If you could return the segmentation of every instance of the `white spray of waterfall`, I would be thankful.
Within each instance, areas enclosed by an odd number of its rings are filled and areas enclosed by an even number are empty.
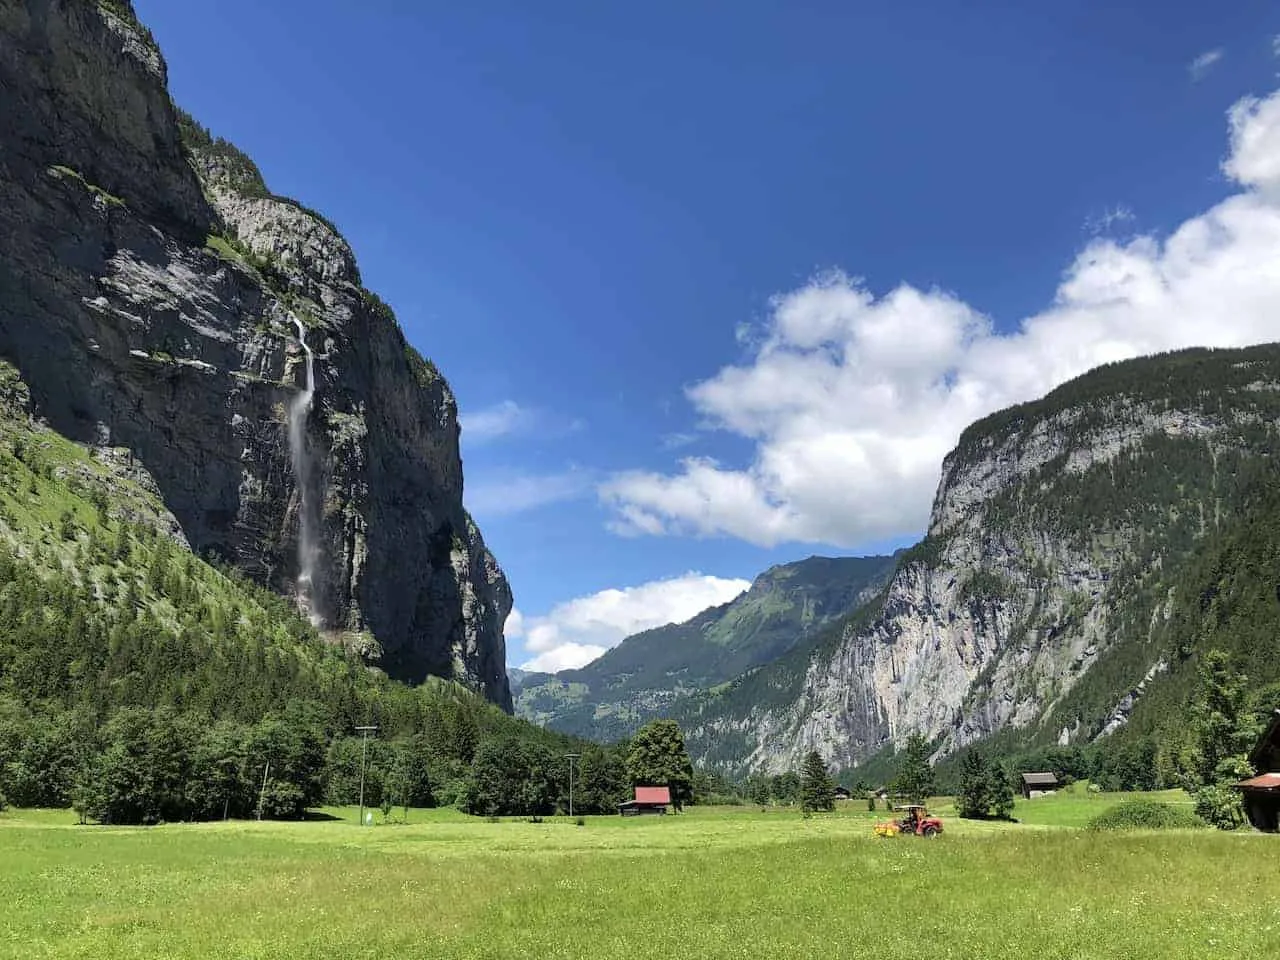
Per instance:
[[[322,618],[315,602],[313,582],[318,557],[310,458],[306,440],[306,424],[312,405],[314,393],[314,354],[306,339],[306,331],[300,319],[294,316],[293,321],[297,329],[298,339],[305,355],[305,388],[291,400],[288,409],[288,421],[290,456],[297,490],[299,527],[298,544],[298,574],[296,590],[296,600],[301,610],[307,615],[314,626],[319,626]]]

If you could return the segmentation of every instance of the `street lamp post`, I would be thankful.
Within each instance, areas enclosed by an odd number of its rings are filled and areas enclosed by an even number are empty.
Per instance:
[[[359,822],[362,827],[365,823],[364,816],[364,786],[368,736],[370,732],[375,732],[379,729],[376,725],[356,726],[356,731],[362,733],[362,755],[360,776],[359,799],[360,810],[359,817]]]
[[[569,817],[573,816],[573,762],[580,757],[580,754],[570,753],[565,755],[569,762]]]

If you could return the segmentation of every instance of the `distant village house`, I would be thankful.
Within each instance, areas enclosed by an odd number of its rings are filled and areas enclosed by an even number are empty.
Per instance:
[[[671,800],[669,788],[665,786],[656,787],[652,786],[636,786],[633,799],[619,804],[619,811],[622,816],[644,815],[648,814],[665,815]]]
[[[1235,784],[1242,794],[1242,804],[1251,823],[1256,829],[1266,832],[1277,832],[1280,828],[1280,710],[1276,710],[1268,726],[1263,732],[1249,757],[1249,761],[1260,774]]]
[[[1060,784],[1055,774],[1051,772],[1030,772],[1021,774],[1022,784],[1022,794],[1025,799],[1033,799],[1048,794],[1054,793],[1058,788]]]

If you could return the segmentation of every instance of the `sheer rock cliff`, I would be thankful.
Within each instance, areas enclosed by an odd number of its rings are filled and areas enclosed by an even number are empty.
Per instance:
[[[512,601],[507,581],[464,508],[456,402],[444,378],[408,344],[391,311],[362,284],[351,248],[326,220],[291,200],[271,196],[252,161],[178,112],[168,96],[164,58],[127,3],[86,0],[0,0],[0,344],[0,356],[14,363],[30,390],[34,409],[51,427],[107,456],[123,457],[159,491],[185,542],[287,595],[297,591],[300,489],[290,464],[285,411],[302,384],[303,366],[295,319],[302,322],[316,357],[316,394],[305,428],[320,556],[312,605],[333,640],[356,644],[389,675],[412,682],[431,674],[462,681],[510,711],[502,627]]]

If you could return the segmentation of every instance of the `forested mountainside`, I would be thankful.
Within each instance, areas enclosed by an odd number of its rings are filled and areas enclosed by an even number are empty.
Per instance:
[[[595,793],[578,792],[579,809],[611,808],[625,787],[618,757],[511,717],[466,687],[433,678],[413,689],[364,664],[355,652],[325,640],[292,604],[229,566],[215,565],[191,553],[159,492],[127,451],[83,447],[30,417],[28,392],[11,366],[0,364],[0,805],[63,806],[73,803],[88,815],[115,823],[253,815],[293,817],[320,802],[355,803],[360,747],[353,728],[373,723],[379,728],[370,749],[366,801],[456,804],[482,813],[521,804],[521,811],[549,810],[566,790],[563,753],[572,748],[591,758]]]
[[[915,731],[929,736],[940,759],[969,743],[994,737],[1007,751],[1038,745],[1082,746],[1109,736],[1151,736],[1183,714],[1197,656],[1216,645],[1232,650],[1257,686],[1280,679],[1280,634],[1276,634],[1277,573],[1275,547],[1264,535],[1277,527],[1276,441],[1280,431],[1280,345],[1235,350],[1191,350],[1107,365],[1066,384],[1041,400],[1004,410],[969,427],[944,463],[926,539],[902,556],[880,597],[783,656],[722,688],[677,704],[693,756],[730,772],[786,770],[813,748],[845,770],[892,749]]]
[[[30,392],[30,414],[150,490],[172,527],[177,548],[215,559],[276,592],[299,599],[323,635],[345,643],[394,677],[415,683],[431,675],[461,682],[510,710],[502,627],[512,602],[507,582],[463,505],[456,404],[444,377],[408,344],[391,311],[362,281],[349,245],[326,219],[294,201],[272,195],[252,160],[175,108],[166,89],[166,62],[127,0],[15,0],[0,5],[0,358],[12,364]]]
[[[628,736],[648,720],[665,713],[681,698],[719,685],[756,666],[776,659],[822,627],[845,615],[876,595],[894,567],[892,557],[834,558],[816,557],[774,567],[757,577],[748,591],[726,604],[708,609],[683,623],[668,625],[633,635],[584,668],[554,674],[520,673],[515,695],[517,714],[555,729],[605,742]]]

